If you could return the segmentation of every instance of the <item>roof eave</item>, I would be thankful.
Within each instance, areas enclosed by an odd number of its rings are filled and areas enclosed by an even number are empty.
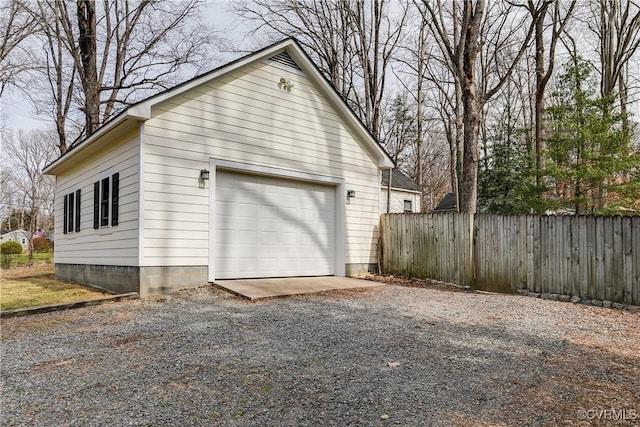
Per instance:
[[[392,185],[391,190],[395,191],[411,193],[416,194],[422,194],[422,192],[418,190],[414,190],[402,188],[394,187]],[[382,183],[381,188],[386,190],[387,188],[387,186],[383,184]]]
[[[148,106],[139,104],[128,108],[112,119],[79,144],[68,151],[43,169],[43,173],[49,175],[56,175],[66,163],[84,151],[96,141],[100,139],[113,130],[124,123],[133,121],[137,122],[146,120],[150,118],[150,109]]]

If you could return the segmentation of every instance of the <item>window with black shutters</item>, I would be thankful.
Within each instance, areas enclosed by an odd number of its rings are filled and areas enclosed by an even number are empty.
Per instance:
[[[66,234],[80,231],[81,221],[81,190],[79,189],[74,192],[72,192],[64,196],[63,217],[63,234]]]
[[[115,173],[94,183],[94,196],[93,227],[96,229],[118,225],[119,221],[119,173]]]

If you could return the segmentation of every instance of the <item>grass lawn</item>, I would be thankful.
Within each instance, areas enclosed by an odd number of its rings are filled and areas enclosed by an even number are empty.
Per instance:
[[[61,303],[65,303],[98,298],[111,295],[85,286],[56,279],[54,275],[54,268],[49,257],[49,262],[40,260],[34,263],[33,267],[23,266],[2,270],[0,285],[0,310],[9,310]]]
[[[9,268],[13,267],[26,266],[29,264],[29,257],[27,253],[22,254],[3,255],[3,267],[5,267],[5,262],[9,262]],[[53,263],[53,253],[33,253],[33,260],[34,264],[43,263],[41,262],[49,263]]]

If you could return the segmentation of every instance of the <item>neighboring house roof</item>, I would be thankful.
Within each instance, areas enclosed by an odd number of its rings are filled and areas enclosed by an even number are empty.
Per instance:
[[[14,239],[20,239],[25,238],[23,239],[29,240],[30,238],[30,233],[22,229],[18,229],[18,230],[9,231],[4,233],[0,236],[0,240],[4,242],[6,239],[6,241],[10,241]]]
[[[26,230],[22,229],[18,229],[14,230],[8,231],[3,231],[2,237],[9,234],[18,233],[26,235],[30,235],[29,234]]]
[[[447,193],[441,200],[438,204],[434,210],[434,212],[445,211],[456,211],[456,198],[454,193]]]
[[[224,65],[213,70],[139,102],[129,107],[103,125],[87,138],[69,149],[66,153],[44,168],[44,173],[55,175],[58,171],[62,170],[69,159],[75,157],[82,158],[81,153],[106,134],[119,135],[132,130],[137,126],[139,121],[150,120],[152,108],[179,96],[192,89],[220,78],[244,66],[273,56],[286,51],[295,62],[318,87],[331,103],[352,127],[356,133],[376,157],[378,167],[385,169],[394,167],[393,161],[379,143],[318,68],[294,38],[288,38]]]
[[[404,190],[414,192],[421,192],[420,187],[408,177],[399,170],[394,168],[392,171],[391,188],[398,190]],[[385,171],[382,175],[382,180],[381,185],[386,188],[388,183],[388,171]]]

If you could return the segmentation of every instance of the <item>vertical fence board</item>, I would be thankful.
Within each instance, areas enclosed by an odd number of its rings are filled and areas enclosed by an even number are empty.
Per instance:
[[[604,247],[603,268],[604,272],[603,283],[603,291],[601,296],[596,296],[595,298],[606,300],[611,300],[613,293],[612,287],[613,271],[613,218],[609,217],[604,217]]]
[[[579,254],[580,240],[579,229],[580,231],[580,217],[575,217],[570,223],[570,233],[571,237],[570,252],[570,283],[568,288],[569,290],[568,295],[579,295],[580,277],[581,276],[580,267],[581,267]]]
[[[578,253],[579,273],[579,278],[578,291],[575,295],[585,295],[588,289],[589,271],[589,262],[587,244],[588,246],[587,237],[587,231],[589,224],[588,219],[580,216],[576,221],[579,225]]]
[[[624,299],[624,264],[625,258],[623,245],[622,226],[622,217],[615,217],[613,220],[613,233],[612,264],[612,274],[610,278],[611,282],[611,296],[610,301],[620,301]]]
[[[640,305],[640,217],[631,218],[631,243],[633,259],[633,269],[631,284],[631,304]]]
[[[534,221],[535,217],[531,215],[526,215],[527,229],[526,252],[527,265],[527,269],[526,288],[533,290],[534,288],[534,272],[535,268],[534,257]]]

